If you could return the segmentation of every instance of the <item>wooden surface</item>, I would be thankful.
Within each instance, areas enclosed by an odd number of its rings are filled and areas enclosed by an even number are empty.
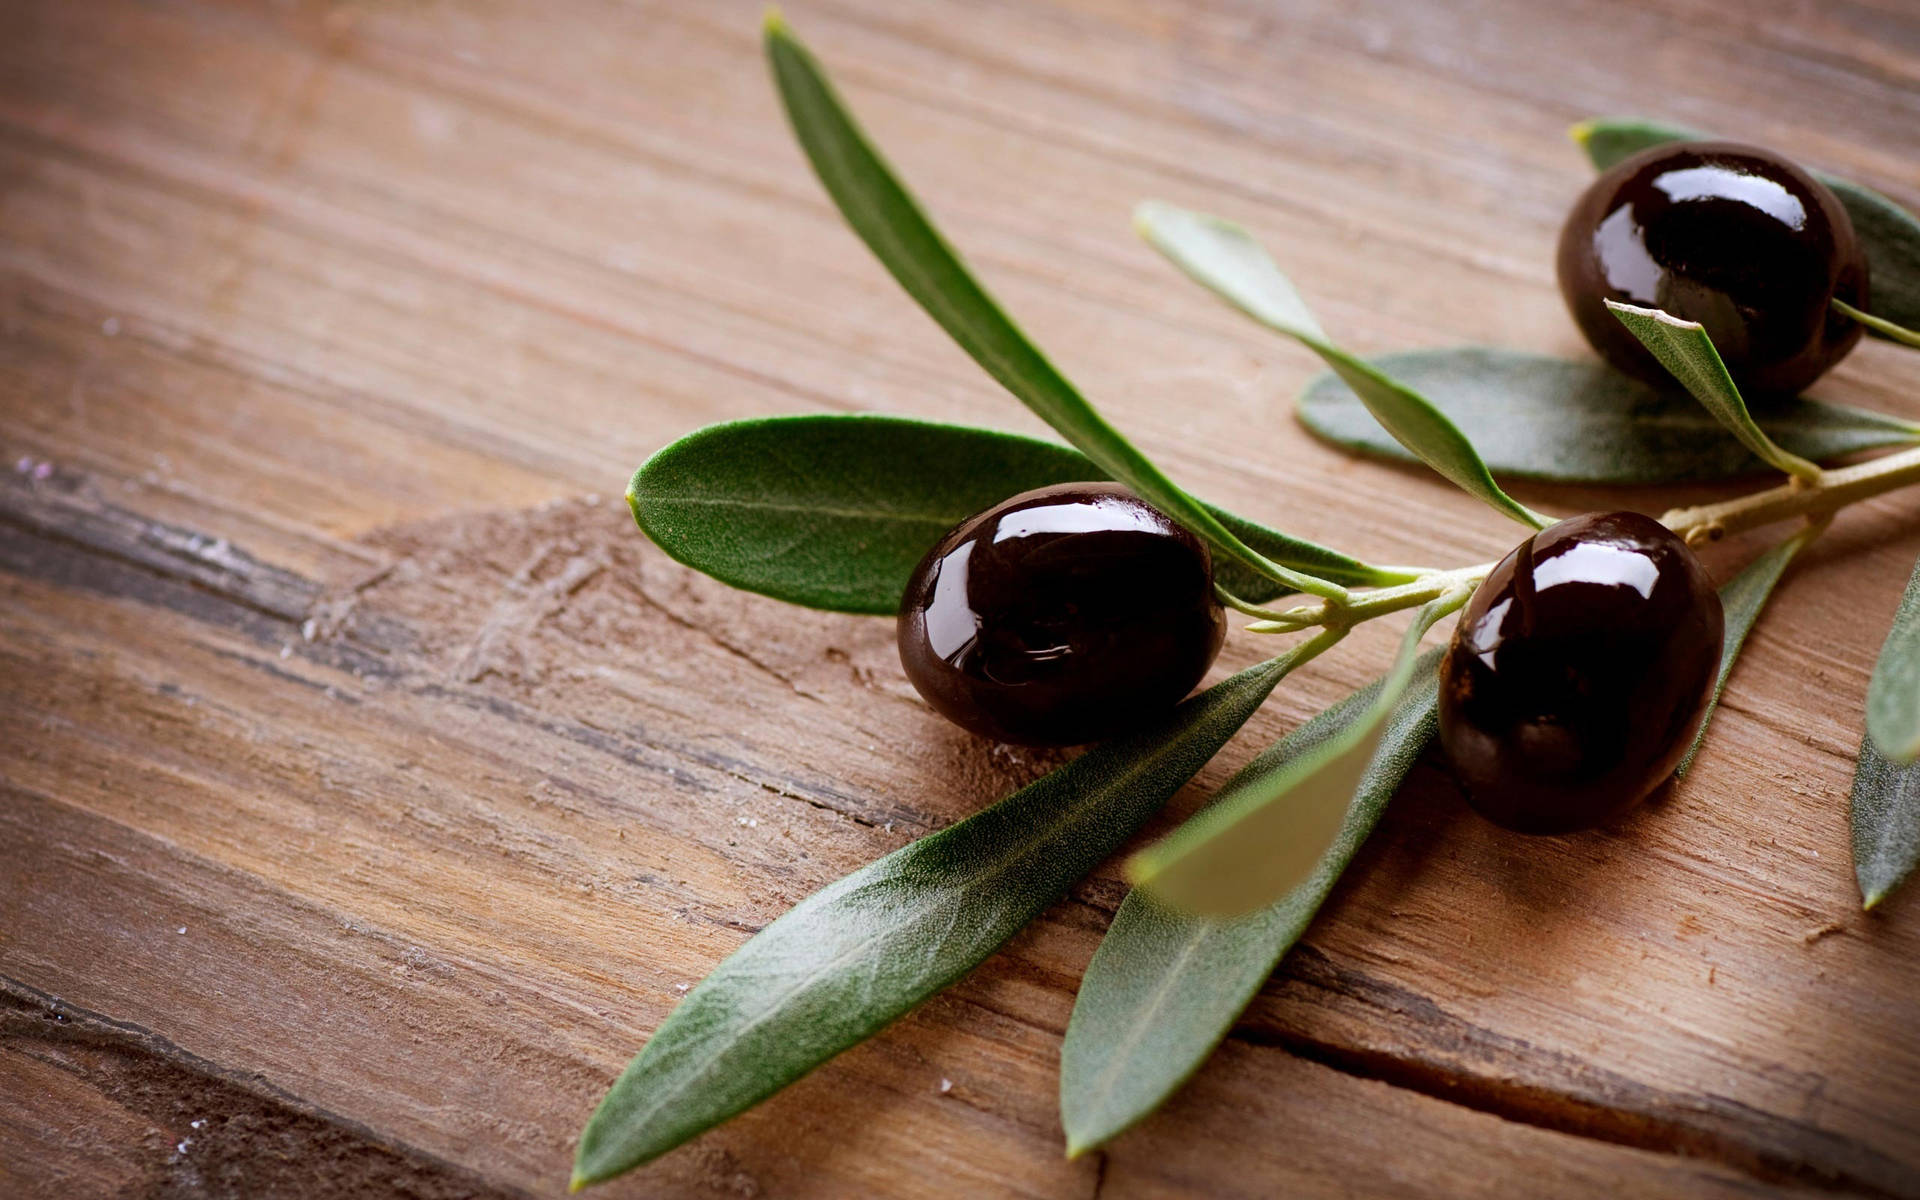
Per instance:
[[[5,0],[0,9],[0,1195],[555,1195],[565,1184],[574,1135],[607,1083],[692,981],[805,893],[1028,780],[1051,760],[979,744],[931,716],[899,675],[889,622],[812,614],[725,589],[671,564],[634,532],[617,495],[644,455],[701,422],[777,412],[872,409],[1036,429],[906,301],[839,223],[791,143],[764,76],[752,3]],[[1792,578],[1749,648],[1691,779],[1619,830],[1538,842],[1500,834],[1466,813],[1439,767],[1421,767],[1329,908],[1195,1085],[1105,1154],[1064,1162],[1055,1112],[1056,1056],[1077,980],[1122,890],[1108,869],[946,995],[737,1122],[605,1189],[608,1196],[1920,1195],[1920,904],[1911,893],[1863,916],[1848,867],[1845,800],[1870,662],[1920,544],[1920,495],[1850,511]],[[1920,12],[1908,1],[1715,3],[1066,0],[933,5],[824,0],[789,9],[900,167],[1040,343],[1176,476],[1214,500],[1380,561],[1478,562],[1516,540],[1502,519],[1422,473],[1352,460],[1303,436],[1286,407],[1313,364],[1180,282],[1127,232],[1129,205],[1149,195],[1223,212],[1257,229],[1339,337],[1363,351],[1474,340],[1576,352],[1552,284],[1551,243],[1586,170],[1562,131],[1592,113],[1648,113],[1762,141],[1920,204]],[[1394,631],[1369,629],[1286,685],[1202,783],[1377,671]],[[1919,358],[1868,345],[1817,393],[1920,417]],[[1560,513],[1621,503],[1652,510],[1711,494],[1527,489],[1522,498]],[[1715,551],[1722,578],[1761,541]],[[1236,637],[1220,669],[1253,659]]]

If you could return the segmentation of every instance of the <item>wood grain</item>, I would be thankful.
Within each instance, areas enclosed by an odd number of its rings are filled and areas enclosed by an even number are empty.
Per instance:
[[[813,888],[1027,781],[1057,759],[981,745],[937,721],[898,675],[888,623],[809,613],[724,589],[671,563],[634,533],[616,494],[643,455],[703,421],[784,411],[875,410],[1037,429],[905,302],[839,223],[791,145],[759,64],[752,4],[19,1],[0,10],[0,634],[0,1193],[36,1195],[549,1195],[563,1188],[573,1135],[612,1076],[692,981]],[[1077,980],[1122,890],[1102,871],[956,988],[750,1114],[607,1189],[609,1195],[1920,1195],[1920,928],[1910,895],[1863,916],[1848,871],[1844,802],[1872,657],[1920,546],[1920,499],[1899,495],[1848,512],[1793,575],[1751,643],[1688,783],[1615,831],[1523,843],[1471,819],[1437,766],[1418,771],[1331,904],[1206,1072],[1155,1119],[1090,1160],[1064,1162],[1054,1107],[1058,1045]],[[1126,430],[1208,498],[1378,561],[1477,562],[1513,541],[1498,516],[1415,471],[1353,460],[1304,436],[1284,409],[1314,365],[1182,284],[1126,233],[1128,207],[1146,195],[1219,211],[1258,230],[1339,337],[1363,351],[1471,340],[1574,352],[1549,265],[1559,215],[1586,176],[1563,127],[1595,112],[1644,112],[1753,139],[1920,203],[1920,15],[1908,4],[1518,4],[1072,2],[892,5],[836,0],[790,11],[878,137],[1012,310]],[[1377,672],[1394,631],[1366,629],[1288,684],[1177,810],[1267,741]],[[1918,417],[1913,357],[1879,344],[1851,357],[1819,393]],[[1526,487],[1534,506],[1661,508],[1714,493]],[[1723,577],[1763,541],[1715,548]],[[1219,669],[1253,660],[1241,637]]]

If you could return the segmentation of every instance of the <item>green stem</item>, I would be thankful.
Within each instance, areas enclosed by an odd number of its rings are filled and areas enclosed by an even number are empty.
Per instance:
[[[1432,602],[1464,587],[1469,595],[1493,568],[1494,563],[1483,563],[1474,566],[1435,573],[1408,584],[1361,593],[1345,606],[1311,604],[1280,612],[1266,611],[1263,619],[1246,626],[1249,632],[1268,634],[1292,632],[1316,626],[1348,628],[1370,619]]]
[[[1823,525],[1839,509],[1900,488],[1920,484],[1920,446],[1849,467],[1822,471],[1816,479],[1794,479],[1785,485],[1714,504],[1670,510],[1660,520],[1693,546],[1799,516]],[[1344,602],[1325,600],[1280,611],[1252,604],[1215,588],[1223,603],[1257,619],[1244,628],[1257,634],[1285,634],[1316,627],[1343,632],[1362,622],[1395,612],[1446,599],[1460,603],[1483,581],[1495,563],[1430,573],[1406,584],[1354,593]]]
[[[1850,319],[1891,339],[1913,347],[1920,347],[1920,331],[1914,331],[1860,310],[1836,298],[1831,303],[1834,309]]]
[[[1326,627],[1313,637],[1293,648],[1284,655],[1284,672],[1288,673],[1309,662],[1343,640],[1349,631],[1349,627],[1337,625]]]
[[[1281,616],[1280,611],[1248,601],[1227,590],[1216,582],[1213,587],[1216,600],[1225,607],[1252,617],[1270,620]]]

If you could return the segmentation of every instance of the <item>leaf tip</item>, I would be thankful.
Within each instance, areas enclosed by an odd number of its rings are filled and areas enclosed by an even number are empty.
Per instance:
[[[1920,733],[1904,741],[1897,741],[1883,728],[1875,728],[1888,722],[1875,722],[1870,715],[1867,725],[1867,732],[1881,756],[1898,768],[1912,766],[1920,756]]]
[[[1075,1140],[1069,1136],[1065,1150],[1065,1158],[1069,1161],[1076,1160],[1089,1151],[1096,1148],[1095,1144]]]
[[[1567,133],[1571,141],[1584,150],[1588,147],[1599,124],[1599,120],[1595,118],[1579,122],[1569,127]]]
[[[779,5],[770,3],[763,12],[762,25],[763,36],[769,39],[778,38],[792,40],[792,32]]]
[[[1864,891],[1861,907],[1863,912],[1872,912],[1887,894],[1887,889],[1881,887],[1870,891]]]
[[[1164,202],[1149,199],[1136,202],[1131,214],[1131,226],[1136,235],[1149,242],[1153,241],[1155,228],[1173,208]]]
[[[1121,875],[1130,887],[1151,889],[1151,885],[1158,872],[1158,864],[1152,847],[1131,854],[1121,865]]]
[[[1702,323],[1683,319],[1657,307],[1641,307],[1609,299],[1603,301],[1606,306],[1616,317],[1625,323],[1629,317],[1645,318],[1673,328],[1692,331],[1704,330]]]
[[[593,1181],[577,1169],[571,1175],[567,1189],[569,1194],[578,1193],[588,1186]]]

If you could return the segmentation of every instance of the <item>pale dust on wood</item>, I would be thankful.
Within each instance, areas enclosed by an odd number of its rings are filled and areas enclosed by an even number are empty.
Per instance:
[[[616,498],[627,471],[669,438],[710,420],[788,411],[873,410],[1036,428],[917,314],[839,224],[791,144],[759,63],[753,5],[287,5],[14,4],[0,40],[0,453],[0,581],[0,1193],[550,1195],[563,1188],[574,1134],[607,1083],[692,981],[815,887],[1002,794],[1057,759],[984,747],[932,718],[899,677],[887,623],[798,611],[702,580],[645,545]],[[1920,934],[1910,898],[1862,916],[1848,870],[1844,802],[1872,655],[1920,544],[1913,496],[1846,514],[1777,598],[1686,785],[1617,831],[1523,844],[1467,817],[1440,769],[1418,770],[1348,883],[1197,1082],[1102,1155],[1064,1162],[1054,1104],[1058,1046],[1077,980],[1122,890],[1106,869],[945,996],[751,1113],[606,1190],[626,1195],[1920,1195]],[[1740,20],[1690,0],[1617,7],[1494,1],[1461,16],[1402,4],[889,6],[849,0],[789,12],[993,287],[1121,425],[1209,498],[1382,561],[1480,561],[1514,540],[1501,519],[1417,472],[1355,461],[1304,437],[1284,411],[1313,364],[1185,288],[1126,233],[1128,207],[1148,195],[1222,212],[1258,230],[1338,335],[1364,351],[1472,340],[1574,352],[1549,258],[1560,212],[1586,176],[1563,127],[1593,113],[1648,112],[1766,143],[1920,202],[1920,14],[1903,4],[1765,5]],[[1179,809],[1258,746],[1374,674],[1392,634],[1380,630],[1293,679]],[[1822,393],[1915,416],[1911,357],[1877,344],[1854,355]],[[1555,511],[1705,497],[1530,487],[1523,498]],[[1716,549],[1723,577],[1762,541]]]

